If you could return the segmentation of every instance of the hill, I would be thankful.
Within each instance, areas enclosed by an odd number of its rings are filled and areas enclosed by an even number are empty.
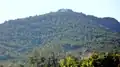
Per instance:
[[[82,13],[75,12],[69,9],[61,9],[56,12],[51,12],[46,14],[35,16],[30,16],[30,17],[13,20],[6,21],[5,23],[1,24],[0,25],[0,55],[9,56],[7,57],[14,58],[22,58],[33,51],[33,53],[37,50],[39,50],[41,55],[47,56],[51,52],[61,53],[68,52],[76,53],[77,52],[89,52],[93,50],[100,51],[106,51],[119,50],[120,48],[120,33],[119,35],[120,29],[120,24],[116,19],[108,17],[103,18],[99,18],[94,16],[88,15],[86,15]]]

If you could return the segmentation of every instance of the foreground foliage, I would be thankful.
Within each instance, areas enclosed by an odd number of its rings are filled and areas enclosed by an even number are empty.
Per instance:
[[[81,58],[75,57],[71,55],[68,55],[62,58],[56,57],[54,53],[51,53],[53,54],[49,57],[48,58],[42,57],[41,58],[36,56],[30,57],[29,56],[29,60],[24,64],[12,64],[8,66],[11,67],[120,67],[120,54],[118,53],[91,53],[91,55],[87,57],[82,58],[81,56]],[[2,64],[0,67],[4,67]]]
[[[104,57],[101,57],[103,56],[95,53],[93,55],[88,58],[80,60],[77,60],[77,58],[73,58],[69,56],[70,57],[66,57],[63,61],[63,58],[60,62],[60,67],[120,67],[120,54],[113,54],[107,53],[109,54],[104,55]]]

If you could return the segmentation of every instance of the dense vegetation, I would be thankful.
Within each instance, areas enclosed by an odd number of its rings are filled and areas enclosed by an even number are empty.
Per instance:
[[[70,54],[63,57],[62,58],[58,57],[53,53],[50,54],[52,55],[47,58],[38,56],[35,56],[29,57],[28,61],[23,63],[15,63],[17,62],[12,63],[8,66],[6,67],[120,67],[120,54],[118,53],[90,53],[92,54],[87,57],[81,57],[79,54],[79,57],[77,57],[70,55]],[[4,67],[2,64],[0,67]]]
[[[92,51],[92,50],[101,51],[107,51],[107,52],[111,51],[116,50],[119,52],[120,52],[120,33],[119,35],[120,29],[120,24],[116,19],[108,17],[104,18],[98,18],[90,15],[86,15],[82,13],[75,12],[71,10],[65,9],[60,9],[59,11],[55,12],[51,12],[46,14],[27,17],[28,18],[23,18],[19,19],[6,21],[6,22],[0,25],[0,57],[5,58],[1,60],[14,59],[26,59],[27,57],[28,56],[35,53],[39,51],[41,56],[47,57],[51,52],[62,54],[69,53],[69,52],[74,53],[71,55],[76,55],[81,52],[86,54]]]

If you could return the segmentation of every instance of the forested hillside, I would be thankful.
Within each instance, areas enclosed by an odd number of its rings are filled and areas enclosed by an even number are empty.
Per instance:
[[[81,13],[75,12],[69,9],[61,9],[56,12],[52,12],[45,14],[41,15],[31,16],[26,18],[22,18],[14,20],[5,21],[5,23],[1,24],[0,25],[0,57],[2,57],[2,59],[11,59],[25,58],[30,54],[37,52],[43,56],[47,56],[52,52],[60,54],[63,53],[63,54],[67,52],[74,53],[76,53],[74,55],[80,52],[84,53],[88,53],[94,50],[99,51],[118,51],[119,53],[120,45],[120,33],[119,35],[120,29],[120,24],[116,19],[108,17],[103,18],[99,18],[91,15],[87,15],[83,13]]]

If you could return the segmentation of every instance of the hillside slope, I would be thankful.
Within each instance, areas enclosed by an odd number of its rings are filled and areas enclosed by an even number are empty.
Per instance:
[[[6,21],[6,22],[0,25],[0,54],[14,57],[18,56],[22,56],[22,54],[31,52],[33,48],[38,47],[39,45],[41,52],[45,53],[54,51],[57,52],[66,52],[89,51],[93,50],[104,51],[110,51],[114,49],[119,49],[120,45],[120,34],[117,33],[120,32],[120,23],[114,19],[112,18],[106,17],[108,18],[98,18],[93,16],[82,14],[84,13],[78,13],[73,11],[69,9],[61,9],[56,12],[53,12],[42,15],[36,16],[13,20]]]

